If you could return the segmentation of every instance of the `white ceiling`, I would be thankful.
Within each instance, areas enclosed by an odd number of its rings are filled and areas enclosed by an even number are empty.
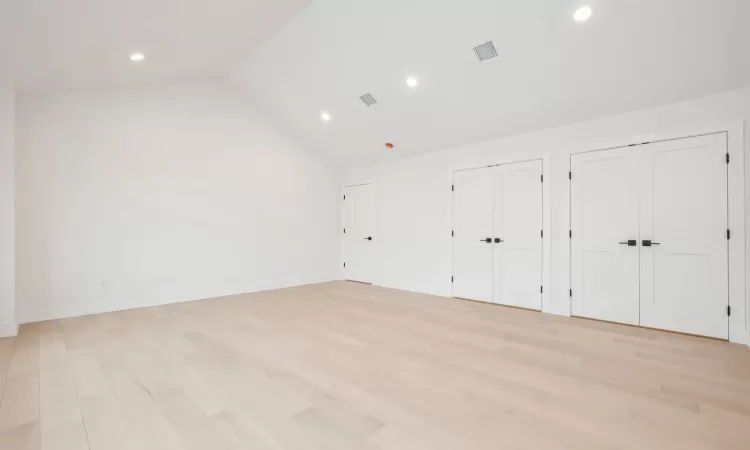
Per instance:
[[[20,91],[51,90],[153,82],[186,77],[222,75],[258,42],[309,4],[310,0],[0,0],[0,82],[14,83]],[[130,62],[127,55],[134,51],[145,52],[146,60],[136,66]]]
[[[293,132],[342,164],[356,164],[454,147],[491,138],[522,133],[714,93],[750,84],[750,0],[318,0],[254,50],[232,76],[269,112]],[[492,39],[501,57],[479,64],[471,48]],[[586,2],[595,10],[590,21],[582,25],[571,20],[574,10]],[[381,102],[368,110],[357,97],[369,91]],[[414,91],[404,84],[407,76],[416,75],[422,84]],[[332,120],[325,124],[320,121],[321,109],[331,113]],[[385,150],[384,142],[394,142],[396,149]]]
[[[351,165],[454,147],[492,138],[522,133],[714,93],[750,84],[750,0],[314,0],[250,0],[0,0],[0,82],[14,83],[22,92],[129,84],[228,74],[283,126],[333,160]],[[501,57],[479,64],[471,48],[492,39]],[[593,6],[594,14],[589,22],[577,25],[572,19],[573,11],[584,3]],[[358,100],[367,91],[381,102],[369,109]],[[144,63],[132,64],[127,58],[133,50],[147,54]],[[406,76],[418,76],[421,86],[412,90],[405,85]],[[331,113],[332,120],[325,124],[320,121],[321,109]],[[385,150],[384,142],[394,142],[396,149]]]

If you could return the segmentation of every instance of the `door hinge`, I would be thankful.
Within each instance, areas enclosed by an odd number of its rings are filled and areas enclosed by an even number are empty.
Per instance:
[[[346,228],[344,228],[343,231],[344,234],[346,234]]]
[[[455,186],[453,184],[451,190],[454,191],[455,190]]]
[[[540,286],[540,293],[543,293],[543,286]]]
[[[730,157],[729,153],[726,153],[726,162],[728,165],[730,161]]]
[[[572,297],[572,289],[570,289],[569,292],[569,296]]]
[[[542,235],[539,237],[543,238],[543,231],[542,229],[540,234]]]
[[[454,234],[454,230],[451,231],[451,235],[453,238]]]
[[[726,232],[727,240],[729,240],[731,239],[731,232],[728,228],[727,230],[727,234]]]
[[[343,266],[344,267],[346,267],[346,263],[344,261]]]
[[[343,199],[346,200],[346,195],[345,196],[344,194]]]
[[[454,282],[454,278],[452,275],[451,280],[452,284]]]
[[[731,306],[727,306],[727,316],[731,316]]]
[[[569,230],[569,238],[572,238],[572,230]]]
[[[569,179],[572,180],[572,171],[569,171]]]
[[[541,176],[541,182],[545,181],[544,180],[543,177],[543,173]]]

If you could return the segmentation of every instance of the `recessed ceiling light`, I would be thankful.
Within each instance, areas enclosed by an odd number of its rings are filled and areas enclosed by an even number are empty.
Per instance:
[[[573,17],[576,22],[581,23],[586,22],[592,15],[593,11],[591,7],[587,6],[582,6],[574,13]]]
[[[330,121],[331,117],[327,112],[321,112],[321,120],[325,122],[326,122]]]
[[[406,83],[408,86],[413,88],[417,87],[419,83],[417,79],[413,77],[409,77],[408,79],[407,77]]]
[[[132,53],[131,55],[130,53],[129,59],[134,62],[139,62],[144,60],[145,58],[144,54],[140,53]]]

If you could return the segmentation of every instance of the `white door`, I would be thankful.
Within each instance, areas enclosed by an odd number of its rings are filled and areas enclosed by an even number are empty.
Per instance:
[[[494,231],[493,235],[494,257],[494,303],[537,310],[542,308],[542,181],[542,161],[537,161],[501,165],[495,168],[494,187]]]
[[[639,277],[638,170],[638,155],[632,148],[610,150],[571,155],[572,178],[571,183],[571,257],[572,292],[571,305],[572,315],[637,325],[639,321]]]
[[[641,257],[640,322],[642,326],[728,339],[728,256],[727,227],[727,167],[725,156],[727,149],[726,133],[650,144],[640,147],[641,195],[640,205]]]
[[[493,174],[493,167],[478,169],[462,171],[454,173],[454,190],[453,194],[454,210],[453,265],[453,297],[491,302],[493,297]]]
[[[374,234],[375,220],[375,199],[374,184],[363,185],[345,188],[344,211],[344,251],[345,277],[349,280],[370,283],[372,274],[372,264],[374,253],[375,238]]]

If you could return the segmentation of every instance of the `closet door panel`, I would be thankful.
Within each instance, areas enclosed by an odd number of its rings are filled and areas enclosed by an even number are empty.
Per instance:
[[[496,166],[495,170],[494,185],[494,229],[493,238],[500,239],[499,243],[493,239],[494,251],[494,302],[511,306],[540,310],[542,306],[542,295],[541,291],[542,279],[542,164],[540,160]]]
[[[630,244],[635,244],[639,238],[638,209],[638,156],[629,148],[625,148],[571,155],[572,178],[571,183],[571,279],[572,290],[571,313],[576,316],[637,325],[639,321],[639,258],[638,247]]]
[[[642,239],[651,241],[651,245],[641,246],[641,326],[651,327],[720,338],[728,338],[728,317],[726,311],[728,300],[727,186],[726,134],[714,135],[649,144],[641,147],[641,195],[640,214]]]
[[[490,302],[492,298],[493,244],[485,241],[492,238],[493,226],[493,202],[492,198],[493,168],[482,168],[454,173],[454,183],[453,200],[454,204],[453,269],[453,297]]]

